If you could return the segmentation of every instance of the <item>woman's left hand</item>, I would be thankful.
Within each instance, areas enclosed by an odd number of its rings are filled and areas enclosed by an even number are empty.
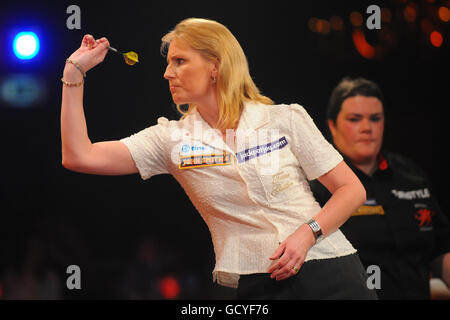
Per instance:
[[[309,225],[303,224],[292,234],[283,241],[269,259],[272,260],[280,259],[267,270],[271,274],[270,278],[274,278],[277,280],[284,280],[296,274],[299,270],[305,260],[308,251],[315,243],[315,237]]]

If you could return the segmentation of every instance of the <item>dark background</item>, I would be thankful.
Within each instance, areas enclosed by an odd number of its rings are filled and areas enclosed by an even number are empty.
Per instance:
[[[321,130],[325,131],[325,110],[330,92],[343,76],[362,76],[378,82],[386,97],[386,127],[384,147],[411,157],[428,173],[442,207],[448,215],[448,152],[449,62],[448,25],[436,17],[436,8],[442,5],[450,6],[448,1],[374,1],[274,1],[268,2],[220,1],[147,1],[80,1],[1,3],[0,8],[0,81],[14,74],[32,74],[41,80],[47,90],[41,100],[28,107],[17,107],[0,100],[1,169],[0,198],[0,298],[113,299],[146,298],[157,299],[169,296],[172,289],[176,298],[208,299],[233,297],[233,291],[213,285],[211,272],[214,266],[214,254],[208,230],[179,185],[170,175],[157,176],[143,182],[138,175],[116,177],[94,176],[70,172],[61,166],[60,128],[61,78],[65,60],[80,44],[84,34],[108,38],[112,46],[125,52],[138,51],[141,63],[129,67],[119,55],[110,52],[103,63],[91,70],[86,77],[84,104],[90,138],[94,142],[122,138],[156,123],[158,116],[178,119],[164,75],[165,62],[159,51],[161,37],[185,17],[200,17],[214,19],[226,25],[240,42],[248,58],[251,74],[261,91],[278,103],[299,103],[305,107]],[[358,11],[367,19],[366,9],[372,3],[392,10],[391,23],[382,22],[381,30],[362,29],[369,43],[385,48],[383,57],[365,60],[356,50],[351,37],[354,28],[348,18],[352,11]],[[14,33],[22,27],[40,31],[41,51],[33,61],[18,61],[11,53],[10,45]],[[339,15],[344,22],[344,30],[323,35],[310,30],[307,23],[311,17],[327,19]],[[422,19],[429,19],[444,36],[442,47],[433,47],[419,26]],[[82,272],[82,290],[68,290],[66,268],[70,265],[79,265]],[[81,30],[68,30],[66,7],[76,3],[81,9]],[[401,13],[409,3],[417,8],[417,20],[407,23]],[[394,40],[389,46],[379,38],[382,29],[390,32]],[[169,292],[162,294],[160,284]]]

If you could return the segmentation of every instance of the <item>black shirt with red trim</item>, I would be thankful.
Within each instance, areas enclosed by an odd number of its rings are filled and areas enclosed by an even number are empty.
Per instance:
[[[386,153],[384,157],[381,153],[378,160],[378,168],[372,176],[368,176],[345,159],[346,163],[352,168],[363,184],[366,190],[367,200],[344,224],[340,229],[357,250],[363,264],[371,277],[369,270],[375,270],[373,266],[379,270],[380,276],[379,282],[374,284],[380,299],[430,299],[430,262],[435,258],[450,251],[450,225],[448,217],[442,211],[434,196],[430,183],[426,175],[413,161],[397,154]],[[316,180],[310,183],[311,189],[320,205],[324,205],[331,195],[321,183]]]

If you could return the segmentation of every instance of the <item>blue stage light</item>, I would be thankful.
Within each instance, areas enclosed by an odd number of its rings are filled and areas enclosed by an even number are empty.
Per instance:
[[[13,42],[13,49],[15,54],[17,58],[24,60],[28,60],[34,58],[38,54],[40,46],[38,36],[34,32],[30,32],[21,32],[16,35]]]

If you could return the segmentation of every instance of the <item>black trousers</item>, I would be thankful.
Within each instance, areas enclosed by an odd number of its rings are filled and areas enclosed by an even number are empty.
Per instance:
[[[368,289],[367,284],[367,274],[357,254],[352,254],[346,256],[334,258],[307,261],[301,267],[297,274],[287,279],[278,281],[270,278],[270,273],[262,273],[246,275],[241,275],[237,292],[237,299],[291,300],[293,299],[302,300],[338,300],[342,299],[353,300],[376,300],[377,296],[375,290]]]

